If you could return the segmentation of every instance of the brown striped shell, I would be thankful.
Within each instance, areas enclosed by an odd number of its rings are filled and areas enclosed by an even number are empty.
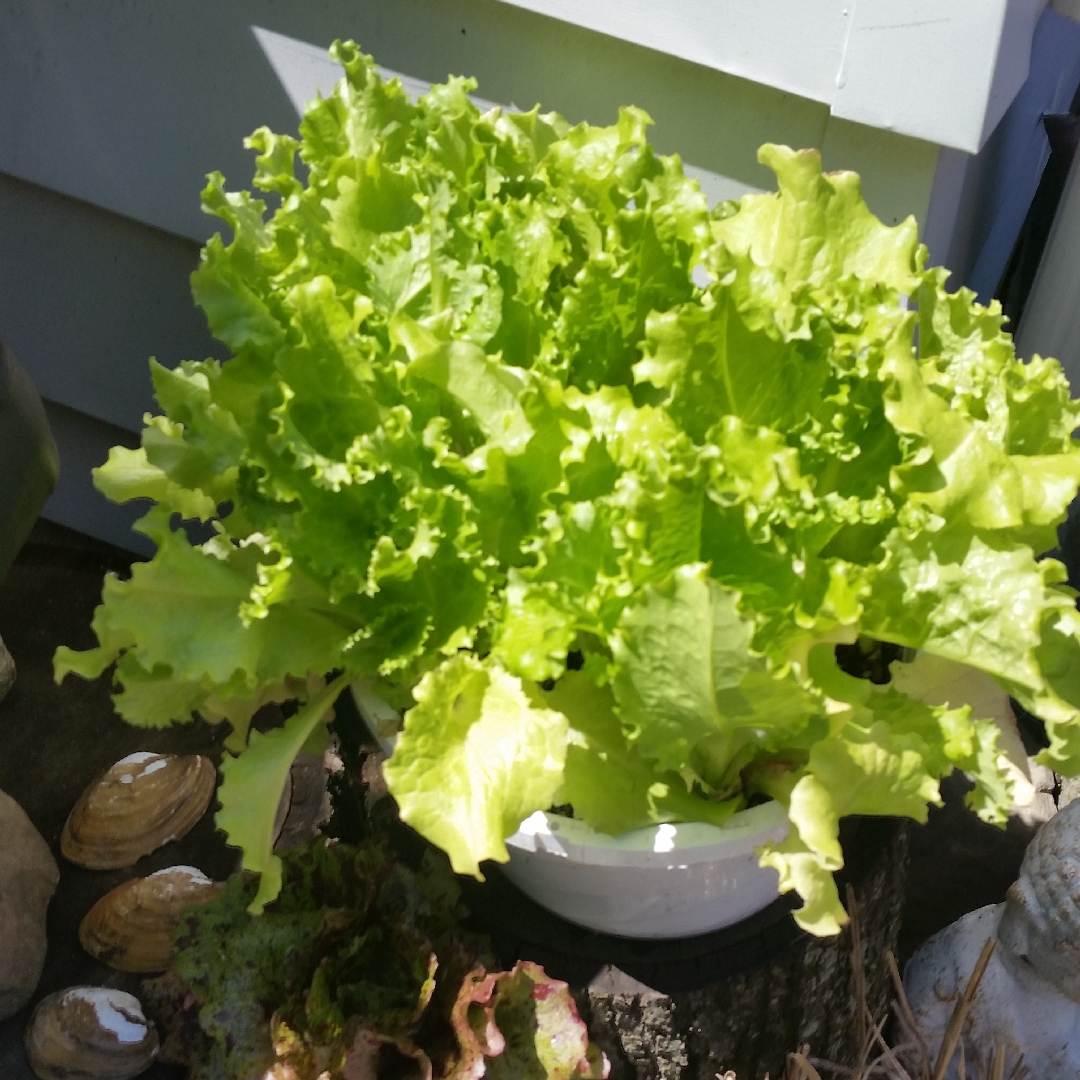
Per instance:
[[[118,990],[96,987],[79,986],[48,995],[36,1007],[25,1033],[24,1042],[31,1067],[40,1080],[129,1080],[146,1070],[156,1057],[159,1048],[158,1033],[145,1017],[138,999]]]
[[[141,752],[123,758],[94,781],[81,795],[68,817],[61,836],[61,853],[70,861],[92,869],[115,869],[133,865],[139,858],[186,834],[206,812],[215,788],[216,772],[211,760],[198,755],[178,756]]]
[[[194,867],[174,865],[143,878],[133,879],[122,884],[99,899],[83,918],[79,928],[79,939],[87,953],[119,970],[136,973],[163,972],[170,964],[172,935],[184,911],[192,905],[206,903],[215,897],[223,886],[212,881]]]

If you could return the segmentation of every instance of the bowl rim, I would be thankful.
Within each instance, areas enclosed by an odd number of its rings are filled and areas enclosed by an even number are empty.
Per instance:
[[[718,863],[751,855],[767,841],[781,842],[787,834],[790,824],[783,806],[772,800],[736,813],[722,827],[700,822],[664,823],[630,831],[616,836],[600,833],[582,821],[539,810],[523,822],[517,831],[505,841],[512,857],[548,857],[584,865],[674,869],[705,863]]]
[[[771,800],[735,813],[722,827],[703,822],[660,823],[614,836],[597,831],[583,821],[539,810],[523,821],[516,832],[504,841],[512,857],[552,857],[583,865],[675,869],[703,863],[717,863],[750,855],[768,841],[779,843],[787,836],[791,824],[781,804]],[[349,688],[361,718],[388,758],[393,754],[401,715],[374,692],[368,680],[355,680]]]

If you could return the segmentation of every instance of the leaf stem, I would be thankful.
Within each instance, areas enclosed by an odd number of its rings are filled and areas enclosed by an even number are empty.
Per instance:
[[[226,757],[221,766],[223,781],[219,791],[220,810],[217,816],[217,826],[225,831],[230,844],[242,847],[244,868],[260,873],[259,889],[248,910],[253,915],[260,915],[265,905],[277,897],[281,886],[281,862],[273,852],[273,814],[259,813],[258,808],[269,799],[277,806],[293,761],[317,725],[353,676],[344,672],[319,692],[281,727],[265,734],[253,732],[248,748],[237,757]]]

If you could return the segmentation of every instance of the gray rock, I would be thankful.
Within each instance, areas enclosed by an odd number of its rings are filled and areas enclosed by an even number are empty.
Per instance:
[[[0,791],[0,1021],[19,1011],[32,995],[40,978],[46,951],[46,911],[59,879],[59,872],[48,846],[19,805],[9,796]]]
[[[16,670],[14,661],[2,639],[0,639],[0,701],[4,698],[16,680]]]
[[[1054,772],[1044,765],[1038,764],[1033,757],[1027,757],[1027,769],[1033,791],[1030,797],[1021,805],[1014,806],[1012,813],[1026,826],[1036,829],[1056,814],[1059,808],[1053,795],[1058,785],[1058,778]]]
[[[671,998],[652,989],[613,966],[603,968],[586,989],[592,1021],[590,1036],[615,1065],[616,1075],[623,1071],[651,1080],[681,1080],[688,1064],[685,1041],[678,1029],[675,1005]],[[618,1068],[625,1061],[624,1070]]]
[[[1062,777],[1060,780],[1060,789],[1058,799],[1058,804],[1059,810],[1062,809],[1080,796],[1080,776],[1076,777]]]
[[[1052,793],[1057,786],[1058,780],[1056,774],[1046,766],[1038,763],[1034,757],[1028,757],[1028,769],[1033,787],[1037,792]]]
[[[1013,814],[1026,826],[1030,828],[1038,827],[1051,819],[1058,811],[1053,795],[1046,791],[1036,790],[1026,805],[1013,807]]]

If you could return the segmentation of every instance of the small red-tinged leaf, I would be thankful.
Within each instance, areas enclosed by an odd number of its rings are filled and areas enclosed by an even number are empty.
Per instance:
[[[605,1080],[611,1068],[605,1056],[589,1044],[587,1029],[566,983],[547,976],[540,965],[522,960],[509,972],[488,975],[479,967],[465,979],[453,1010],[452,1020],[460,1044],[460,1057],[446,1080],[521,1080],[525,1077],[544,1080]]]
[[[505,1047],[505,1041],[495,1021],[493,996],[499,981],[503,976],[499,974],[487,974],[483,967],[478,967],[466,976],[452,1009],[451,1020],[459,1045],[459,1058],[444,1080],[479,1080],[487,1074],[486,1059],[501,1054]]]
[[[505,1040],[505,1052],[490,1061],[487,1076],[492,1080],[515,1080],[527,1076],[543,1077],[547,1080],[569,1080],[589,1074],[592,1066],[587,1057],[589,1044],[587,1028],[580,1018],[573,998],[566,983],[547,976],[540,965],[527,961],[519,961],[512,971],[501,975],[495,998],[495,1020]]]

